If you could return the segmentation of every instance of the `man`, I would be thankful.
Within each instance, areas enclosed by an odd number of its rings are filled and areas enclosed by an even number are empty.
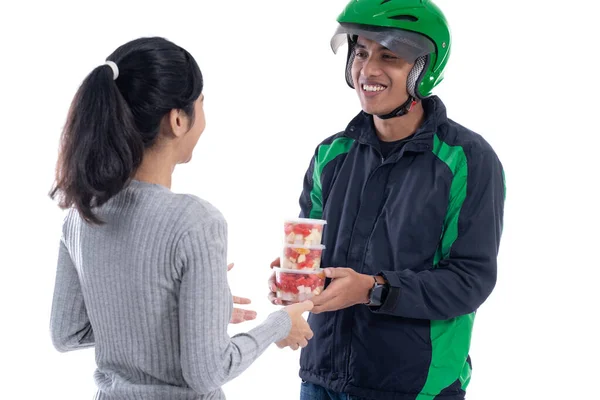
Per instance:
[[[492,292],[496,281],[497,257],[502,229],[505,192],[503,167],[491,146],[479,135],[447,118],[444,103],[430,92],[442,80],[451,45],[449,28],[441,10],[429,0],[351,0],[338,19],[339,27],[331,42],[334,53],[343,42],[348,42],[346,81],[358,94],[363,109],[343,131],[324,140],[317,148],[307,171],[300,201],[301,217],[327,219],[322,242],[327,246],[321,263],[330,279],[323,293],[313,298],[314,307],[308,319],[315,336],[302,351],[300,359],[302,384],[301,399],[393,399],[398,400],[463,399],[471,374],[469,350],[475,312]],[[271,302],[281,304],[271,292]]]

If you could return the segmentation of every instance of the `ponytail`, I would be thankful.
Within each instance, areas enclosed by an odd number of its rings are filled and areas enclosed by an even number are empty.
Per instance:
[[[61,141],[60,157],[56,173],[56,183],[50,194],[53,199],[60,192],[59,207],[64,208],[75,207],[86,222],[103,224],[93,213],[91,208],[101,206],[123,188],[142,161],[144,147],[141,135],[137,132],[131,110],[113,80],[113,70],[107,65],[102,65],[91,72],[83,82],[73,100]]]

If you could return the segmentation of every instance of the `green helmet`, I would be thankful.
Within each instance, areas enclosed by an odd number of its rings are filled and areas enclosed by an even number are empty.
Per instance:
[[[415,64],[408,78],[408,92],[415,98],[424,98],[430,95],[432,91],[443,79],[443,73],[449,57],[451,45],[451,36],[447,21],[442,11],[430,0],[351,0],[337,20],[340,25],[331,40],[331,46],[334,53],[347,40],[349,47],[346,74],[346,82],[353,88],[350,72],[353,59],[353,48],[357,36],[361,36],[379,43],[407,61]]]

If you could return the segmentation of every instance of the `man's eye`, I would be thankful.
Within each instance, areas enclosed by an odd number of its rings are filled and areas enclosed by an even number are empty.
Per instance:
[[[360,58],[365,58],[367,56],[366,52],[362,51],[356,51],[355,53],[355,57]]]
[[[388,54],[384,54],[383,57],[385,59],[397,59],[397,57],[393,55]]]

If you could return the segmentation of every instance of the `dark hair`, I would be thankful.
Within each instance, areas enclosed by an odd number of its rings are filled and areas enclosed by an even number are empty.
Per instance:
[[[172,109],[181,109],[194,121],[194,103],[202,93],[203,77],[195,60],[186,50],[163,38],[152,37],[133,40],[116,49],[107,59],[117,65],[119,74],[115,81],[112,68],[106,64],[97,67],[85,78],[73,99],[62,135],[56,171],[56,181],[50,193],[52,199],[59,195],[59,206],[64,209],[74,206],[86,222],[100,224],[104,223],[91,211],[93,207],[101,206],[125,187],[140,165],[143,157],[144,149],[152,146],[157,138],[161,121]]]

